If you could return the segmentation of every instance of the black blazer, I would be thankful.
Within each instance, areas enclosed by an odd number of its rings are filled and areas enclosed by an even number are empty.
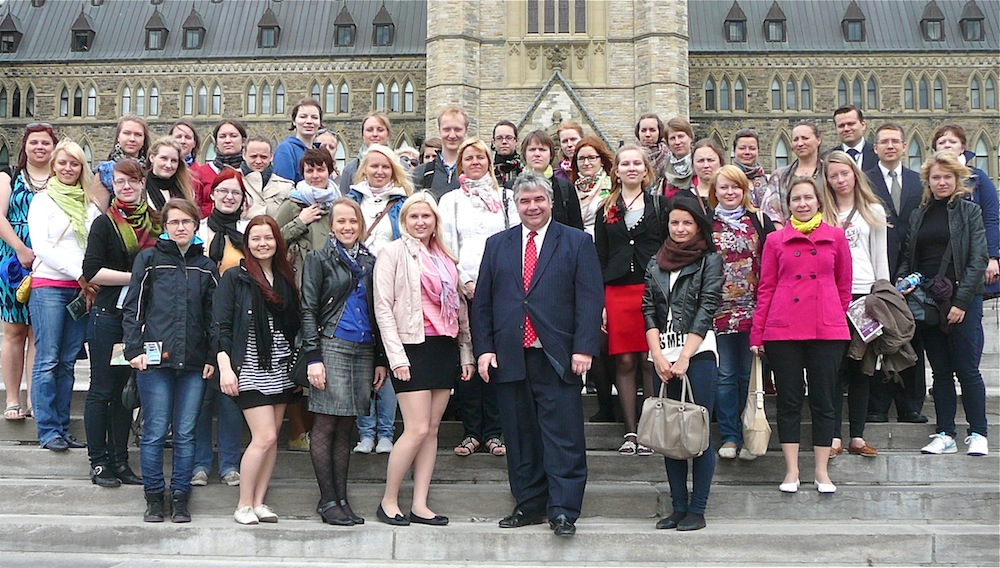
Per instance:
[[[865,138],[862,150],[862,160],[860,167],[864,172],[872,168],[876,168],[879,161],[879,158],[875,152],[872,143]],[[847,149],[842,142],[823,154],[824,159],[830,152],[838,150],[847,152]]]
[[[902,178],[900,182],[903,190],[900,211],[895,211],[888,188],[883,177],[882,171],[877,162],[875,166],[865,172],[875,193],[881,200],[887,215],[887,221],[890,225],[887,232],[887,245],[890,277],[907,276],[897,272],[901,258],[904,253],[902,247],[908,236],[909,226],[908,221],[912,212],[919,207],[923,191],[922,183],[918,173],[904,166],[902,170]]]
[[[522,228],[520,224],[492,236],[487,240],[473,302],[472,333],[475,354],[495,353],[497,358],[496,382],[503,383],[525,380],[526,373],[523,341],[525,314],[529,315],[545,353],[563,382],[580,385],[580,376],[572,374],[571,360],[574,353],[598,355],[601,315],[604,302],[596,255],[589,234],[551,221],[544,238],[533,277],[526,293],[523,285]]]
[[[625,204],[620,195],[617,204],[619,213],[617,223],[607,224],[603,207],[599,210],[595,224],[595,244],[604,282],[613,285],[641,284],[645,282],[645,269],[650,259],[654,256],[666,237],[665,220],[670,200],[663,196],[653,196],[648,192],[644,192],[645,208],[642,221],[630,232],[626,227],[624,217]],[[659,200],[659,208],[654,203],[654,199]]]

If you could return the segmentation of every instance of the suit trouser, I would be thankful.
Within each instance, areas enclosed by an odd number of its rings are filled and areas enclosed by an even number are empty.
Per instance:
[[[838,378],[839,366],[848,341],[834,340],[799,340],[795,341],[765,341],[765,348],[774,371],[777,394],[777,424],[780,443],[800,443],[801,427],[801,409],[805,396],[806,377],[808,378],[809,402],[812,424],[812,446],[831,447],[835,420],[833,398],[838,391],[843,394]]]
[[[526,375],[525,380],[495,384],[501,423],[507,447],[507,461],[510,486],[518,508],[529,513],[546,511],[550,520],[564,513],[571,521],[579,518],[587,477],[586,452],[580,382],[571,385],[560,378],[542,349],[524,349]]]

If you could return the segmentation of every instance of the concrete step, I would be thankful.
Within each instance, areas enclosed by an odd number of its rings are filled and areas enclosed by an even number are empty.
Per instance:
[[[274,525],[240,526],[228,517],[195,516],[194,522],[184,525],[141,523],[137,514],[134,518],[99,516],[78,517],[0,514],[0,548],[20,553],[41,552],[61,554],[111,554],[124,559],[132,555],[244,558],[316,559],[352,557],[357,565],[392,561],[538,564],[545,563],[586,563],[662,565],[666,558],[675,564],[731,563],[783,564],[797,558],[820,564],[955,564],[996,565],[1000,560],[1000,539],[995,524],[941,524],[797,522],[777,521],[711,521],[707,529],[683,534],[654,530],[652,521],[629,521],[585,517],[579,521],[576,537],[557,540],[545,525],[505,530],[496,528],[495,518],[485,522],[456,521],[444,529],[423,526],[393,527],[374,522],[348,528],[333,528],[314,521],[286,519]],[[822,535],[822,546],[816,546],[817,535]]]
[[[1000,483],[1000,453],[976,457],[959,454],[934,456],[912,451],[882,451],[877,457],[865,458],[844,454],[830,461],[830,474],[835,483],[918,485],[960,481],[968,483]],[[90,467],[84,449],[57,453],[31,446],[0,446],[0,478],[86,478]],[[612,451],[587,451],[589,479],[595,482],[666,482],[663,460],[657,456],[622,456]],[[450,451],[439,451],[433,478],[437,484],[499,482],[507,481],[506,459],[485,454],[459,458]],[[770,484],[781,481],[785,468],[781,452],[769,452],[753,461],[718,460],[715,477],[717,484]],[[279,451],[274,480],[312,480],[314,475],[309,453]],[[363,482],[384,482],[387,455],[352,456],[349,479]],[[804,451],[800,457],[801,481],[812,481],[812,452]],[[132,451],[130,460],[138,472],[138,453]],[[164,461],[170,465],[172,452],[166,449]]]
[[[934,433],[933,418],[931,423],[923,424],[897,423],[868,423],[865,429],[865,439],[871,446],[881,450],[917,450],[928,443],[928,437]],[[585,423],[587,450],[617,450],[622,442],[626,427],[619,423]],[[37,444],[37,437],[34,424],[31,420],[21,421],[0,421],[0,441],[8,443]],[[442,449],[450,448],[459,443],[463,436],[463,428],[460,422],[449,421],[440,423],[439,442]],[[86,441],[83,419],[75,416],[70,422],[70,433],[81,440]],[[774,418],[770,422],[772,429],[770,448],[776,451],[781,450]],[[808,445],[811,439],[811,422],[804,422],[801,426],[801,440]],[[1000,436],[994,435],[988,439],[989,449],[1000,451]],[[720,446],[718,425],[713,424],[712,429],[715,448]],[[957,424],[961,447],[968,424]],[[287,424],[279,438],[281,445],[288,440]],[[244,447],[250,442],[249,430],[244,427],[243,440]],[[404,431],[402,421],[396,421],[396,438]],[[842,432],[844,436],[849,436],[849,429],[845,420]],[[990,419],[991,430],[1000,426],[1000,422]],[[354,432],[352,444],[358,440]]]
[[[791,495],[778,492],[777,481],[767,485],[713,485],[709,501],[708,519],[718,519],[831,521],[837,520],[887,521],[894,520],[916,523],[955,522],[1000,522],[1000,489],[994,484],[964,483],[886,486],[839,484],[837,495],[819,495],[811,484],[802,485],[799,493]],[[136,485],[104,490],[83,479],[56,480],[2,479],[0,483],[0,500],[9,503],[20,502],[15,511],[24,515],[46,515],[57,511],[66,515],[88,515],[96,512],[102,515],[135,517],[143,508],[142,488]],[[621,519],[649,519],[673,512],[667,483],[639,482],[592,482],[587,485],[582,515]],[[430,508],[455,520],[473,521],[505,514],[515,506],[506,482],[488,482],[476,484],[434,484],[429,496]],[[312,480],[279,480],[270,484],[266,501],[284,518],[317,519],[315,508],[320,494]],[[238,488],[213,483],[208,486],[194,488],[191,505],[197,515],[224,516],[232,513],[238,500]],[[373,521],[384,490],[383,483],[360,482],[349,484],[350,500],[355,511]],[[408,504],[411,498],[411,485],[406,483],[401,493],[401,503]]]

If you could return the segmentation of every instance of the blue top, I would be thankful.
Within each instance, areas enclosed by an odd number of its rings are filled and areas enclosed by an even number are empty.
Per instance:
[[[366,289],[363,281],[358,281],[358,284],[348,297],[345,303],[344,309],[333,336],[346,341],[358,343],[373,343],[372,327],[369,318],[369,313]]]
[[[275,150],[273,160],[273,172],[279,176],[297,183],[303,179],[300,169],[299,163],[307,147],[301,140],[294,136],[290,136],[279,144]]]

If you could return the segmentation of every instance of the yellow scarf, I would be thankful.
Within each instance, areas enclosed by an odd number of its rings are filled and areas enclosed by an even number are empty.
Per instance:
[[[803,222],[798,220],[793,216],[790,220],[793,227],[800,232],[806,235],[810,234],[814,230],[819,226],[822,220],[822,216],[821,212],[817,212],[810,220]]]
[[[54,175],[48,180],[46,192],[67,217],[74,232],[78,244],[85,249],[88,235],[86,224],[86,203],[84,190],[80,182],[73,186],[69,186],[59,181]]]

